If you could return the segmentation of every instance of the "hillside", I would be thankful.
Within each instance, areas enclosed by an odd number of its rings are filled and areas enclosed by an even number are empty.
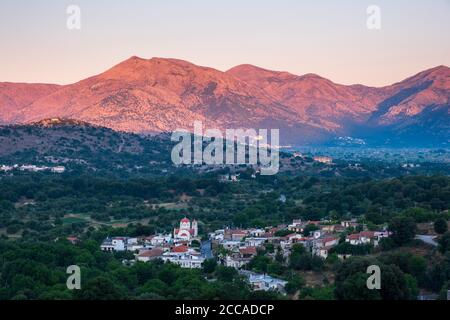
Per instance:
[[[445,146],[449,144],[450,70],[446,65],[430,69],[390,86],[376,88],[359,85],[344,86],[314,74],[299,76],[288,73],[267,70],[250,65],[241,65],[224,72],[210,68],[195,65],[183,60],[158,58],[146,59],[132,57],[100,74],[66,86],[23,84],[0,84],[0,118],[3,123],[30,123],[54,117],[75,119],[121,131],[136,133],[168,132],[178,129],[192,130],[194,120],[200,120],[209,128],[280,128],[282,144],[304,145],[325,143],[342,136],[366,139],[368,143],[384,145],[413,145],[418,141],[424,146]]]

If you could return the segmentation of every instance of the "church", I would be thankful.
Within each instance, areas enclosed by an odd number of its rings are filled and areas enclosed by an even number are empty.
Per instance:
[[[188,218],[184,217],[180,222],[180,224],[179,228],[175,228],[174,231],[174,239],[180,241],[190,241],[198,236],[198,225],[196,220],[194,219],[191,224],[191,222]]]

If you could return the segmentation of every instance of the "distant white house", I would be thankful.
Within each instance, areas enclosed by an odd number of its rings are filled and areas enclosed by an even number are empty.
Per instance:
[[[390,235],[389,231],[365,231],[355,234],[351,234],[346,237],[346,242],[352,244],[352,245],[373,244],[374,246],[378,246],[381,239],[389,237]]]
[[[331,164],[333,160],[331,157],[321,156],[315,156],[313,159],[314,161],[326,164]]]
[[[239,269],[241,268],[248,263],[251,259],[252,258],[245,258],[229,256],[229,254],[225,259],[224,264],[225,266],[230,267],[237,269]]]
[[[225,240],[221,242],[222,247],[228,250],[233,250],[235,248],[239,248],[241,244],[241,242],[239,241]]]
[[[244,242],[245,246],[252,247],[259,247],[263,245],[267,240],[266,238],[248,237],[250,238],[246,238]]]
[[[125,237],[119,237],[109,238],[109,237],[105,239],[101,245],[101,250],[110,252],[115,251],[123,251],[127,250],[127,238]]]
[[[146,262],[156,259],[161,258],[164,252],[164,250],[157,248],[153,248],[155,249],[141,251],[137,256],[136,259],[137,261]]]
[[[250,274],[248,278],[248,281],[252,287],[255,291],[261,290],[266,291],[273,291],[284,292],[287,281],[282,280],[263,274]]]
[[[167,235],[161,234],[160,235],[156,235],[148,237],[145,240],[145,242],[153,246],[161,246],[165,244],[173,242],[172,241],[172,235],[170,234],[165,234]]]
[[[201,268],[205,258],[198,253],[192,250],[185,246],[180,246],[173,248],[172,252],[167,252],[162,255],[162,260],[166,262],[170,262],[178,265],[184,268]]]

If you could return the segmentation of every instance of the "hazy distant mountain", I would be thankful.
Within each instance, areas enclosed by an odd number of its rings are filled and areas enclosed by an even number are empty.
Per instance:
[[[40,98],[48,95],[56,91],[61,86],[49,84],[39,84],[17,83],[8,83],[0,83],[0,123],[5,123],[14,122],[16,116],[20,110]]]
[[[450,68],[442,66],[427,70],[394,85],[378,88],[360,85],[344,86],[312,74],[298,76],[285,72],[275,72],[248,65],[237,66],[226,72],[198,66],[182,60],[155,58],[147,60],[133,56],[103,73],[67,86],[24,84],[0,84],[0,120],[4,123],[28,123],[54,117],[77,119],[117,130],[132,132],[153,132],[170,131],[183,128],[192,129],[193,120],[202,120],[207,127],[220,128],[280,128],[283,143],[303,144],[327,142],[338,136],[349,136],[366,139],[374,143],[414,144],[418,141],[435,144],[449,143]]]

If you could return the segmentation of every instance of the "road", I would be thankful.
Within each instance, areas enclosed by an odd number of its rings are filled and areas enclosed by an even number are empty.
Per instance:
[[[210,259],[213,258],[212,249],[212,245],[211,240],[206,240],[208,241],[203,241],[201,244],[201,251],[202,257],[203,255],[206,259]]]
[[[416,237],[415,238],[420,240],[428,244],[436,247],[439,244],[435,241],[434,240],[435,236],[423,235],[416,235]]]

